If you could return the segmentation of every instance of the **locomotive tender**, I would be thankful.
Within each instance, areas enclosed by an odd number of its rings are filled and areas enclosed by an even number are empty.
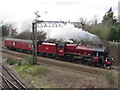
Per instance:
[[[41,41],[37,41],[37,49],[38,55],[44,55],[56,58],[65,58],[65,60],[70,59],[68,58],[73,58],[72,61],[76,57],[79,63],[80,59],[78,58],[83,58],[81,60],[84,61],[87,63],[92,63],[90,64],[95,65],[109,69],[111,68],[111,66],[115,61],[114,59],[109,57],[109,52],[108,48],[100,46],[99,47],[95,46],[86,45],[82,43],[77,44],[68,42],[52,42],[44,41],[46,42]],[[4,46],[8,49],[18,51],[27,52],[25,53],[30,53],[32,54],[33,47],[32,42],[31,40],[16,39],[12,38],[6,38],[4,42]]]

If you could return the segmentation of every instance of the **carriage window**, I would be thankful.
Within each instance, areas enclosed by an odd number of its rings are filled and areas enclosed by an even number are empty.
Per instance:
[[[13,45],[16,45],[18,43],[14,42],[13,41]]]

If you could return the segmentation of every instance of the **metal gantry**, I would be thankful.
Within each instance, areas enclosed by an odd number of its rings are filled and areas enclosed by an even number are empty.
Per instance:
[[[39,27],[62,27],[60,26],[65,25],[69,23],[70,24],[72,24],[76,26],[80,26],[82,24],[79,22],[75,22],[63,21],[37,21],[37,22],[39,25]]]
[[[37,64],[37,50],[38,52],[37,47],[37,27],[39,27],[39,28],[42,27],[62,27],[62,25],[66,25],[67,23],[72,24],[75,26],[80,26],[81,24],[81,22],[76,22],[62,21],[44,21],[40,20],[36,20],[32,22],[32,26],[33,38],[32,37],[33,41],[33,64]],[[38,25],[39,23],[39,26]]]

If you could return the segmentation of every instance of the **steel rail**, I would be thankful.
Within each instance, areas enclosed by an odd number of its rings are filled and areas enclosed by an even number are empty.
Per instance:
[[[0,84],[1,89],[2,89],[6,90],[4,86]]]
[[[17,89],[19,90],[19,88],[12,82],[6,77],[4,75],[3,76],[1,72],[0,75],[9,87],[12,89],[12,85],[13,86]],[[11,84],[11,85],[10,86],[10,84]]]
[[[25,86],[11,73],[13,72],[10,72],[8,68],[4,65],[1,63],[0,63],[3,67],[9,74],[21,87],[26,90],[27,90]]]
[[[16,51],[14,51],[8,50],[4,48],[5,49],[0,49],[0,52],[1,50],[3,54],[4,53],[8,54],[22,58],[26,57],[26,54],[28,53],[26,53],[16,52],[20,54],[20,53],[25,55],[21,56],[15,53],[16,54],[12,53]],[[119,68],[115,66],[112,66],[112,69],[117,70],[119,70]],[[40,58],[45,58],[46,57],[42,57]],[[29,53],[28,55],[30,55]],[[41,57],[37,57],[39,58]],[[6,51],[5,52],[5,50],[6,50]],[[47,59],[48,59],[48,58],[47,57]],[[50,59],[51,59],[51,58],[50,57]],[[56,60],[56,59],[55,58],[55,60]],[[78,65],[78,64],[77,63],[77,65]],[[81,64],[80,63],[80,65],[81,65]],[[86,66],[86,65],[85,64],[85,66]]]
[[[3,77],[2,77],[5,82],[8,86],[10,88],[13,90],[11,84],[10,86],[10,81],[9,81]]]
[[[47,58],[47,59],[43,57],[38,57],[38,60],[39,64],[42,63],[49,65],[56,66],[61,68],[65,68],[71,70],[78,71],[76,72],[81,71],[88,73],[102,75],[106,72],[107,72],[107,70],[96,68],[86,66],[82,65],[74,64],[61,61],[58,61],[53,59]],[[23,59],[27,56],[29,55],[27,54],[17,52],[19,53],[15,53],[14,51],[8,51],[10,50],[6,51],[3,51],[4,53],[15,56],[15,57],[19,57]],[[48,59],[50,60],[47,60]]]

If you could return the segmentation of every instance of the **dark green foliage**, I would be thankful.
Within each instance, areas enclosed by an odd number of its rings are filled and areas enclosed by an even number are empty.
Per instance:
[[[26,59],[27,63],[31,64],[31,65],[35,64],[33,62],[33,57],[27,57]]]
[[[22,65],[22,63],[23,62],[19,61],[17,62],[18,66]]]
[[[11,37],[17,34],[16,29],[13,28],[13,25],[9,24],[4,24],[6,25],[2,25],[0,28],[1,35],[0,36],[1,37],[7,36],[8,38],[10,36]]]
[[[109,39],[107,40],[112,41],[114,40],[115,41],[120,41],[120,27],[117,27],[113,26],[110,30],[109,35]]]
[[[120,41],[120,26],[118,26],[117,30],[118,28],[117,35],[117,41]]]
[[[110,8],[108,12],[103,16],[102,24],[107,26],[105,27],[108,27],[108,32],[106,33],[107,37],[106,40],[112,41],[115,40],[115,42],[118,38],[118,34],[117,36],[118,32],[117,23],[118,25],[117,21],[116,17],[115,19],[114,12],[113,13],[112,8]],[[104,29],[105,31],[107,30],[105,29]]]
[[[1,28],[2,33],[2,37],[9,35],[8,27],[5,25],[4,24]]]
[[[32,32],[31,32],[28,30],[21,32],[20,34],[15,36],[14,38],[22,39],[31,40],[32,40]],[[44,40],[46,37],[46,33],[45,33],[41,31],[42,32],[37,32],[37,39],[40,40]]]
[[[118,28],[116,27],[112,27],[110,30],[109,35],[109,39],[107,39],[111,41],[115,40],[116,42],[117,38],[118,34],[117,36],[118,32],[117,33]]]
[[[117,19],[115,17],[114,15],[113,17],[114,13],[112,10],[112,6],[107,13],[106,11],[106,13],[103,17],[102,23],[105,24],[103,23],[110,25],[116,25],[117,23]]]
[[[7,62],[9,65],[13,65],[17,63],[17,60],[12,58],[8,58],[7,61]]]
[[[46,33],[42,31],[40,32],[38,32],[37,35],[37,39],[40,40],[45,40],[46,38]]]
[[[15,36],[14,38],[23,39],[31,40],[32,38],[32,33],[29,31],[27,30],[20,33],[20,34]]]
[[[112,40],[117,41],[119,41],[120,39],[120,24],[118,24],[117,20],[114,16],[114,12],[113,12],[111,7],[107,13],[106,11],[106,13],[103,17],[102,23],[97,24],[97,23],[90,25],[86,25],[85,30],[86,30],[91,33],[96,35],[99,36],[102,41],[114,41]]]

